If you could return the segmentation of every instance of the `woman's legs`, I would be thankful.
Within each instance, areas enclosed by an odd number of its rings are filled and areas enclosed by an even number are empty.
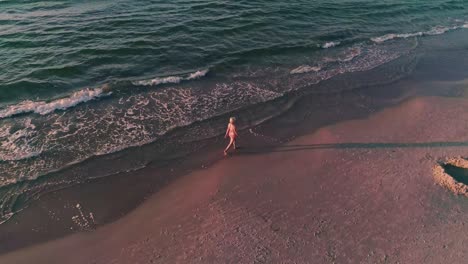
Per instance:
[[[230,140],[230,142],[226,148],[225,147],[224,153],[227,154],[227,152],[232,145],[236,143],[234,143],[235,141],[233,137],[231,137]]]

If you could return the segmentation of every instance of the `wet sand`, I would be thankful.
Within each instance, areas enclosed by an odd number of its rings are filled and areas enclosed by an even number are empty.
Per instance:
[[[466,248],[468,244],[468,200],[463,196],[457,196],[435,183],[432,170],[439,159],[466,155],[468,148],[468,100],[431,97],[413,99],[360,120],[352,120],[325,127],[278,147],[247,147],[205,169],[201,169],[179,178],[151,197],[135,210],[115,222],[99,227],[94,231],[84,232],[0,256],[0,263],[423,263],[464,263],[468,255]],[[90,219],[85,212],[80,220]]]

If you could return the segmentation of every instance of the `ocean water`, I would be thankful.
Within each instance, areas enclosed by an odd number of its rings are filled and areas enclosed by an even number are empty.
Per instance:
[[[16,202],[26,191],[48,184],[47,177],[70,167],[79,165],[94,157],[105,156],[156,142],[175,129],[181,129],[195,123],[214,119],[273,101],[298,91],[316,89],[317,84],[348,73],[369,71],[399,60],[405,70],[405,63],[411,64],[420,40],[426,38],[442,38],[450,32],[465,32],[468,27],[468,2],[461,0],[444,1],[440,0],[373,1],[369,0],[302,1],[258,0],[243,1],[203,0],[144,1],[140,0],[92,1],[64,1],[0,0],[0,223],[22,208]],[[202,133],[186,132],[191,141],[221,135],[223,128],[213,125]],[[115,170],[101,171],[96,177],[139,168],[143,162],[116,166]],[[250,125],[260,122],[277,113],[269,110],[250,117]],[[404,70],[398,74],[386,74],[383,78],[406,74]],[[158,146],[162,149],[171,149],[162,141]],[[338,87],[343,91],[353,87]],[[86,170],[82,175],[93,174]]]

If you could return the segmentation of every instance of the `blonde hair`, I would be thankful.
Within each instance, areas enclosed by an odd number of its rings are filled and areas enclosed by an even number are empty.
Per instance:
[[[230,117],[229,121],[231,122],[229,123],[233,123],[237,120],[236,119],[235,117]]]

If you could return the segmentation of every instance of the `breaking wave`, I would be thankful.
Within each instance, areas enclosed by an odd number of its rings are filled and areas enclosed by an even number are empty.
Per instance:
[[[198,79],[203,77],[210,71],[207,69],[203,70],[202,70],[194,72],[184,76],[175,76],[161,77],[145,80],[136,81],[132,82],[134,85],[153,86],[164,84],[176,84],[182,82],[180,81],[185,81]]]
[[[331,41],[333,42],[327,42],[321,45],[321,48],[325,49],[333,47],[340,45],[341,42],[335,42]]]
[[[468,23],[464,23],[466,24],[447,27],[441,26],[437,26],[428,31],[423,31],[411,33],[407,33],[395,34],[395,33],[383,35],[383,36],[371,38],[372,41],[376,43],[382,43],[389,40],[401,38],[409,38],[414,37],[425,36],[438,35],[443,34],[449,31],[464,28],[468,28]]]
[[[102,86],[104,87],[94,89],[88,88],[75,92],[69,96],[50,101],[36,101],[28,100],[12,105],[10,105],[0,110],[0,119],[8,118],[17,115],[29,113],[36,113],[42,115],[50,114],[56,110],[64,110],[75,106],[98,98],[103,96],[107,96],[111,94],[109,86]],[[156,78],[149,80],[145,80],[133,82],[134,85],[148,85],[152,86],[161,84],[176,83],[186,80],[195,80],[204,77],[208,72],[208,70],[201,70],[189,74],[185,76],[172,76],[161,78]]]
[[[304,64],[297,67],[293,69],[288,73],[292,74],[316,73],[324,69],[329,69],[329,64],[334,63],[346,63],[350,62],[354,59],[362,54],[363,50],[360,46],[355,46],[346,49],[342,52],[333,57],[326,56],[322,58],[319,62],[317,66],[312,66]],[[367,50],[368,53],[372,50]],[[346,69],[343,70],[346,71]],[[370,54],[365,54],[368,55]]]
[[[30,113],[36,113],[41,115],[45,115],[55,111],[56,110],[64,110],[68,108],[73,107],[81,103],[87,102],[94,99],[110,94],[110,92],[106,92],[104,88],[91,89],[87,88],[82,90],[81,90],[74,93],[68,97],[57,99],[49,102],[43,101],[33,101],[27,100],[14,105],[11,105],[1,110],[0,111],[0,119],[11,117],[19,114]]]

